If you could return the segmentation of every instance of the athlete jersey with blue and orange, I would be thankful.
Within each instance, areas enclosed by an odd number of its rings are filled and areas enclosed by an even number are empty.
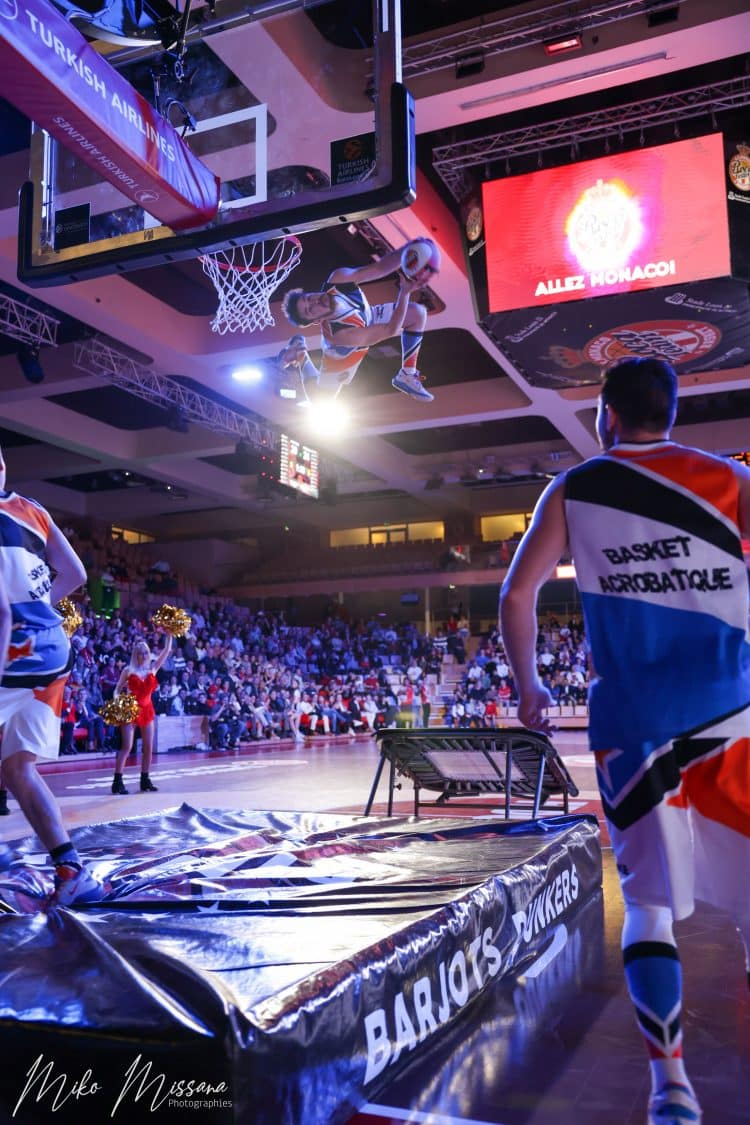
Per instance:
[[[665,440],[650,443],[624,443],[566,473],[565,507],[570,541],[596,676],[590,692],[590,743],[593,751],[638,745],[646,752],[750,705],[750,646],[748,632],[748,582],[739,529],[739,486],[731,465],[721,458]]]
[[[62,617],[50,603],[51,578],[45,555],[51,520],[45,509],[36,502],[12,492],[2,492],[0,496],[0,573],[5,586],[12,613],[12,631],[6,668],[0,686],[13,688],[40,687],[50,684],[68,670],[70,657],[70,644],[62,625]]]
[[[322,351],[321,376],[333,375],[341,382],[349,382],[369,350],[367,346],[347,346],[336,344],[336,334],[343,329],[368,327],[373,321],[372,310],[363,291],[358,285],[350,282],[332,283],[329,278],[324,285],[325,292],[334,297],[336,304],[335,314],[321,323],[321,341]]]

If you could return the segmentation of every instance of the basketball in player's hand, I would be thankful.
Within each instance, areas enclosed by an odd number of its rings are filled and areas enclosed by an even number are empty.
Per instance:
[[[440,251],[434,242],[428,238],[419,238],[411,241],[404,246],[401,255],[401,270],[408,279],[427,282],[432,275],[438,273],[441,265]]]

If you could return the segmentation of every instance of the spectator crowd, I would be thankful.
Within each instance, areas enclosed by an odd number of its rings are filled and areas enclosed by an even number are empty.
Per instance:
[[[379,618],[354,623],[333,614],[317,626],[301,626],[287,620],[283,612],[253,612],[194,587],[196,600],[191,609],[188,585],[165,560],[149,563],[137,548],[113,539],[108,545],[86,542],[77,545],[89,573],[89,592],[79,608],[85,620],[72,639],[75,661],[62,703],[61,754],[72,754],[84,750],[118,750],[121,732],[104,724],[99,711],[111,696],[138,640],[159,646],[148,610],[142,609],[143,595],[182,601],[193,620],[188,637],[178,639],[158,674],[159,686],[152,699],[157,716],[207,716],[208,748],[231,749],[244,742],[286,737],[298,740],[316,733],[341,736],[397,725],[427,727],[431,718],[448,727],[495,727],[518,695],[497,628],[482,639],[474,652],[467,615],[459,604],[432,637],[423,635],[413,623],[390,624]],[[586,704],[589,680],[588,648],[580,618],[562,624],[552,616],[540,625],[536,654],[542,680],[559,706]],[[463,670],[454,692],[441,696],[437,688],[446,654]],[[120,609],[119,592],[136,589],[142,594]]]
[[[427,684],[439,676],[443,648],[438,640],[423,636],[413,623],[383,624],[378,619],[352,624],[335,616],[314,627],[289,624],[282,613],[253,612],[218,600],[205,599],[206,608],[187,606],[193,624],[187,637],[178,639],[158,674],[159,686],[152,699],[157,715],[208,717],[210,747],[233,748],[241,742],[280,737],[303,738],[306,734],[349,735],[395,724],[406,713],[420,726],[432,703]],[[117,749],[120,733],[102,722],[101,705],[112,696],[135,643],[141,639],[159,647],[148,617],[133,610],[113,610],[109,617],[95,613],[88,599],[78,608],[85,620],[72,639],[74,663],[63,701],[61,753],[77,753],[77,743],[87,750]]]
[[[498,630],[494,629],[465,666],[463,676],[452,695],[446,702],[445,725],[452,727],[495,728],[504,708],[517,702],[516,688]],[[558,706],[586,705],[588,696],[589,678],[589,651],[581,619],[572,619],[563,625],[554,617],[550,617],[540,628],[537,640],[537,662],[540,678]]]

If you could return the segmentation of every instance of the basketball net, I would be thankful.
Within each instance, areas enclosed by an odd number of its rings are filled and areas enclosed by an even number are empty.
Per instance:
[[[211,324],[212,331],[220,333],[261,330],[275,324],[270,308],[270,297],[300,261],[302,247],[300,241],[293,234],[269,241],[260,241],[217,251],[200,257],[203,269],[214,285],[220,302]]]

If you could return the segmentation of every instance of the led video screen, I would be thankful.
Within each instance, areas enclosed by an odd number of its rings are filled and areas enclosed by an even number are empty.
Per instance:
[[[483,192],[487,279],[490,313],[533,307],[727,276],[731,273],[722,134],[716,133],[697,138],[623,153],[484,183]]]

